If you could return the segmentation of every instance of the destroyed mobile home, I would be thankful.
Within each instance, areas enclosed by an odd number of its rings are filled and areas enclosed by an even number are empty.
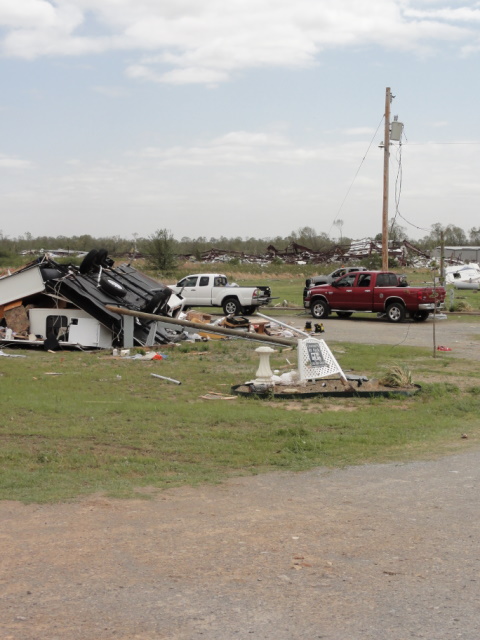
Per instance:
[[[42,346],[46,349],[71,348],[151,347],[157,344],[175,343],[198,336],[198,339],[212,339],[221,334],[235,336],[243,329],[264,334],[258,340],[269,341],[263,330],[262,320],[251,326],[246,318],[229,317],[216,321],[214,325],[223,324],[223,328],[211,325],[211,316],[194,312],[182,313],[185,302],[183,296],[126,264],[115,267],[105,250],[92,250],[84,258],[79,266],[61,264],[46,255],[0,279],[0,345]],[[282,341],[281,336],[271,341]]]
[[[181,339],[183,328],[164,325],[160,322],[124,316],[107,309],[109,305],[120,305],[127,309],[171,317],[177,315],[182,310],[182,296],[173,293],[170,289],[126,264],[115,267],[113,261],[104,250],[92,250],[84,258],[80,266],[59,264],[47,255],[0,279],[0,343],[42,345],[46,348],[70,347],[107,348],[114,346],[146,346],[171,342]]]

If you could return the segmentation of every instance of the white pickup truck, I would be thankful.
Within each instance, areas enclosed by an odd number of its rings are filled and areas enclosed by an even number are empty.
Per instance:
[[[176,285],[168,287],[175,293],[180,294],[184,300],[184,307],[222,307],[225,315],[251,315],[261,306],[266,305],[272,300],[270,287],[266,286],[248,287],[241,287],[235,284],[229,284],[227,277],[223,274],[194,274],[181,279]]]

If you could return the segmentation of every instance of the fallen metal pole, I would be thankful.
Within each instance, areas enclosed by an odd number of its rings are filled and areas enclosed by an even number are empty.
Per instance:
[[[151,373],[151,376],[157,378],[172,382],[179,385],[181,384],[181,382],[172,378],[168,377],[153,373]]]
[[[284,346],[297,347],[297,341],[293,339],[271,336],[232,329],[201,323],[158,315],[141,312],[110,305],[105,306],[110,311],[122,315],[127,315],[157,322],[196,329],[198,331],[210,333],[216,333],[242,339],[278,344]]]

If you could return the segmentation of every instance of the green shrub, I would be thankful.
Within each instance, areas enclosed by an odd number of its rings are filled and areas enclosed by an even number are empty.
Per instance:
[[[414,386],[412,378],[412,374],[406,365],[395,365],[380,379],[380,383],[385,386],[394,388],[398,387],[405,388]]]
[[[473,311],[473,307],[467,301],[463,300],[459,300],[454,303],[454,304],[450,306],[449,311],[452,312],[471,312]]]

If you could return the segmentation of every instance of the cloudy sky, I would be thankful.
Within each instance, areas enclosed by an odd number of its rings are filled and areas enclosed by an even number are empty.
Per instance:
[[[0,0],[0,229],[5,236],[40,235],[146,236],[166,227],[177,237],[275,237],[308,226],[337,238],[340,232],[355,239],[381,232],[383,185],[383,152],[385,93],[390,86],[394,97],[390,113],[404,123],[403,144],[390,147],[390,212],[413,238],[423,237],[434,223],[454,224],[466,230],[480,226],[480,1],[447,0]]]

